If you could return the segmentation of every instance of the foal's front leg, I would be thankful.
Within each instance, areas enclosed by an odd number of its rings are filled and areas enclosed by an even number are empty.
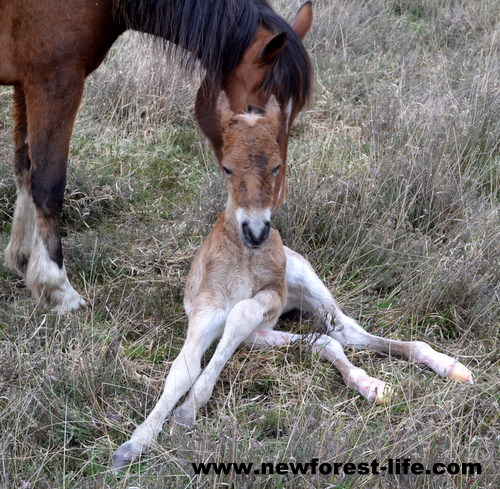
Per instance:
[[[334,338],[343,346],[349,346],[359,349],[372,349],[389,354],[394,354],[409,360],[427,365],[440,376],[461,381],[472,381],[472,373],[463,365],[456,360],[444,354],[437,352],[426,343],[419,341],[395,341],[376,336],[367,332],[353,319],[345,315],[338,306],[328,290],[316,274],[307,260],[297,253],[285,247],[287,263],[286,278],[288,291],[287,310],[298,308],[324,317],[324,322],[328,335]]]
[[[179,354],[173,363],[166,379],[163,392],[155,407],[143,423],[136,428],[129,441],[121,445],[115,452],[113,456],[113,467],[118,468],[128,465],[131,461],[147,451],[161,431],[164,421],[180,398],[190,389],[200,374],[201,370],[201,360],[202,356],[213,342],[221,333],[224,324],[225,316],[224,311],[205,309],[198,313],[193,313],[190,318],[187,336],[186,340]]]
[[[279,292],[267,289],[259,292],[253,298],[241,301],[236,304],[228,315],[223,335],[210,361],[189,392],[184,402],[174,413],[174,421],[180,424],[189,426],[194,424],[198,409],[207,403],[211,396],[216,382],[222,370],[238,346],[258,328],[274,324],[280,314],[283,302]]]

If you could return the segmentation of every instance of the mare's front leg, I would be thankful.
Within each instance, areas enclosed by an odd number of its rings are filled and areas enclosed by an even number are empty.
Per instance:
[[[409,360],[427,365],[440,376],[461,381],[472,381],[472,373],[463,365],[456,360],[444,354],[437,352],[426,343],[419,341],[398,341],[382,338],[368,333],[353,319],[345,315],[338,306],[328,290],[316,274],[307,260],[297,253],[285,247],[287,263],[286,276],[288,291],[287,310],[297,308],[324,317],[324,322],[328,335],[336,339],[340,344],[358,349],[371,349],[389,354],[394,354]]]
[[[155,407],[143,423],[136,428],[129,441],[121,445],[115,452],[113,456],[113,467],[118,468],[128,465],[131,461],[147,451],[161,431],[164,421],[180,398],[189,390],[201,373],[201,360],[203,355],[216,338],[221,334],[224,325],[225,315],[224,311],[208,309],[202,310],[198,309],[190,317],[187,336],[186,340],[179,354],[172,364],[171,368],[166,378],[163,392]]]
[[[5,262],[7,266],[21,277],[25,277],[33,243],[34,232],[36,224],[35,209],[30,193],[31,184],[30,180],[31,172],[31,162],[29,156],[27,115],[24,90],[18,85],[14,87],[12,111],[14,123],[13,136],[15,153],[14,154],[14,172],[17,190],[17,194],[10,240],[5,252]]]
[[[183,425],[190,426],[194,424],[198,409],[206,404],[211,396],[216,382],[222,370],[238,346],[258,328],[273,325],[278,318],[283,306],[283,293],[268,289],[259,292],[252,298],[238,302],[228,315],[223,335],[210,361],[191,389],[183,404],[174,411],[174,421]]]
[[[15,106],[15,127],[14,136],[16,148],[15,167],[17,178],[18,194],[11,241],[6,251],[6,262],[27,279],[26,283],[36,299],[41,299],[50,307],[60,312],[74,310],[84,306],[85,302],[69,283],[64,265],[60,232],[60,217],[63,203],[70,136],[83,90],[84,72],[78,67],[67,67],[67,70],[55,70],[40,81],[28,80],[15,90],[14,96]]]

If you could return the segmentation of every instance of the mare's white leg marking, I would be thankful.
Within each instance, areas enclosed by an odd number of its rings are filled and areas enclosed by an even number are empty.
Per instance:
[[[263,290],[250,299],[238,302],[229,313],[222,337],[210,361],[193,386],[184,402],[174,413],[174,419],[177,423],[189,426],[194,424],[198,409],[207,403],[211,396],[216,382],[222,370],[238,346],[260,326],[270,326],[275,323],[281,309],[279,295],[273,290]]]
[[[208,310],[190,318],[187,338],[179,354],[172,364],[171,368],[167,376],[163,392],[155,407],[143,423],[136,428],[129,441],[121,445],[113,455],[113,466],[118,468],[128,465],[131,461],[147,451],[154,442],[161,431],[164,421],[180,398],[189,390],[201,373],[201,360],[202,356],[216,338],[220,336],[226,315],[223,311],[213,311]]]
[[[56,311],[63,312],[74,310],[85,306],[85,302],[69,283],[64,265],[61,269],[51,260],[41,238],[38,233],[35,207],[31,197],[24,187],[18,188],[10,241],[5,251],[5,264],[21,276],[26,278],[26,284],[36,299],[42,298],[51,307]]]
[[[316,274],[309,263],[300,255],[285,247],[287,263],[286,274],[286,279],[288,290],[287,310],[298,308],[323,317],[327,334],[339,341],[341,345],[353,347],[359,349],[372,349],[389,354],[394,354],[409,360],[427,365],[440,376],[461,381],[472,381],[472,373],[463,365],[449,356],[437,352],[424,342],[418,341],[398,341],[382,338],[368,333],[353,319],[345,315],[338,306],[328,290]]]
[[[59,268],[57,264],[51,260],[43,242],[37,230],[35,230],[31,252],[26,275],[26,283],[36,299],[42,298],[54,311],[62,313],[75,310],[85,306],[86,304],[84,300],[75,290],[69,282],[65,267]]]
[[[36,224],[35,207],[33,202],[26,189],[22,187],[17,190],[17,195],[10,241],[5,251],[5,264],[23,278],[25,276],[29,258],[33,245]]]
[[[382,381],[369,376],[363,369],[354,366],[347,358],[340,343],[334,339],[326,335],[302,335],[279,331],[269,330],[258,330],[245,341],[245,344],[251,348],[265,348],[282,346],[291,344],[302,340],[304,344],[309,344],[304,339],[309,340],[311,350],[330,362],[339,370],[346,385],[350,388],[357,391],[366,398],[369,402],[384,403],[386,402],[390,393],[387,385]]]

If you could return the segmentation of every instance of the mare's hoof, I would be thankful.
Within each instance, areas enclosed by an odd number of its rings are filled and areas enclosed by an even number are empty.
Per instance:
[[[86,301],[75,291],[73,289],[72,293],[61,294],[56,303],[51,310],[56,313],[62,315],[81,311],[85,309],[87,305]],[[51,303],[54,304],[54,297],[51,297]]]

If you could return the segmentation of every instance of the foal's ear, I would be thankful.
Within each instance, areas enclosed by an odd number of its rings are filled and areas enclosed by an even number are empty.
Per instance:
[[[271,38],[258,54],[257,59],[261,65],[267,65],[273,63],[276,58],[284,48],[288,41],[286,32],[283,32]]]
[[[264,117],[268,124],[268,129],[277,137],[280,131],[280,120],[281,110],[277,100],[273,94],[271,96],[266,104],[264,109],[265,113]]]
[[[216,112],[220,120],[221,126],[223,130],[229,123],[234,115],[230,107],[230,102],[225,91],[221,91],[218,98],[216,108]]]
[[[230,102],[228,97],[225,91],[222,90],[219,95],[217,102],[216,109],[218,113],[226,112],[231,111],[230,106]]]
[[[292,25],[292,29],[293,29],[300,39],[304,39],[311,26],[313,21],[312,2],[308,1],[301,6]]]
[[[273,94],[271,96],[266,104],[265,109],[264,108],[266,115],[269,115],[274,116],[278,118],[281,112],[281,110],[276,98]]]

